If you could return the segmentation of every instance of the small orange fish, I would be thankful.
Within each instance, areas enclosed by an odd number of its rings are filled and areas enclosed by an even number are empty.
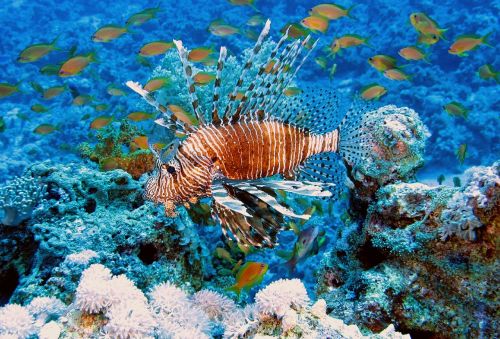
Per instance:
[[[469,55],[466,53],[477,48],[481,45],[486,45],[492,47],[487,41],[487,39],[491,33],[491,32],[484,36],[474,35],[463,35],[457,38],[457,39],[448,50],[449,53],[460,56],[460,57]]]
[[[345,8],[339,5],[333,4],[321,4],[312,8],[308,14],[321,16],[326,18],[329,20],[335,20],[344,17],[352,17],[350,13],[355,6],[355,5],[348,8]]]
[[[35,128],[34,133],[41,135],[47,135],[52,133],[57,130],[57,127],[51,124],[42,124]]]
[[[96,31],[92,37],[92,41],[97,42],[109,42],[118,38],[129,31],[127,27],[122,27],[114,25],[108,25],[100,28]]]
[[[112,122],[113,121],[113,117],[107,116],[101,116],[96,118],[91,122],[90,127],[92,129],[100,129],[106,126]]]
[[[156,17],[156,14],[162,10],[158,7],[154,8],[152,8],[144,9],[143,11],[133,14],[126,22],[126,26],[130,25],[137,26],[141,25],[150,20]]]
[[[149,149],[148,139],[147,136],[137,136],[132,139],[132,143],[134,144],[134,147],[145,150]]]
[[[210,25],[209,24],[208,30],[214,35],[223,37],[232,35],[240,32],[238,28],[233,26],[226,23],[221,19],[213,21]]]
[[[329,24],[328,20],[324,17],[320,16],[312,15],[301,20],[301,24],[305,27],[314,31],[318,31],[322,33],[324,33],[328,30]]]
[[[300,24],[296,23],[287,23],[280,31],[283,35],[288,29],[288,37],[292,39],[296,39],[307,36],[309,32],[309,30],[301,26]]]
[[[467,155],[467,144],[463,143],[465,144],[461,144],[457,150],[456,153],[457,158],[460,164],[463,164],[465,159]]]
[[[201,71],[203,72],[198,72],[193,78],[195,84],[199,86],[201,86],[206,85],[215,80],[215,74],[210,72],[205,72]]]
[[[240,268],[236,276],[236,284],[228,288],[227,290],[235,292],[239,296],[242,290],[248,290],[262,282],[264,276],[268,269],[268,265],[264,263],[254,262],[247,262]]]
[[[151,119],[155,116],[153,114],[139,111],[138,111],[128,114],[127,117],[128,119],[134,121],[134,122],[138,122],[150,119]]]
[[[115,84],[110,84],[107,88],[107,93],[112,96],[125,96],[126,94],[123,89],[118,86]]]
[[[392,68],[394,69],[388,69],[383,73],[386,78],[393,80],[399,81],[410,80],[411,78],[411,76],[405,73],[401,70],[397,68]]]
[[[151,79],[144,85],[144,89],[148,91],[149,92],[153,92],[158,90],[170,84],[170,79],[167,77],[156,77]]]
[[[43,98],[47,100],[53,99],[54,98],[61,94],[66,90],[66,86],[65,85],[61,86],[57,86],[51,87],[43,91]]]
[[[46,43],[36,44],[29,46],[22,51],[20,53],[16,61],[23,63],[34,62],[40,59],[45,56],[50,52],[58,49],[56,45],[58,38],[56,38],[50,43]]]
[[[72,104],[76,106],[82,106],[90,103],[93,99],[93,97],[89,95],[78,95],[73,99]]]
[[[110,158],[106,158],[100,161],[99,165],[100,165],[101,170],[105,171],[109,171],[121,168],[119,163],[120,159],[116,157],[108,157]]]
[[[262,25],[265,21],[266,20],[264,16],[260,14],[256,14],[249,18],[246,23],[247,25],[253,27]]]
[[[188,53],[188,60],[190,61],[197,62],[201,62],[208,58],[213,52],[213,48],[204,47],[200,47],[192,50]]]
[[[302,91],[300,88],[296,87],[287,87],[283,92],[283,94],[290,97],[298,95],[303,92]]]
[[[334,40],[330,46],[330,50],[335,54],[341,51],[341,49],[362,45],[368,45],[368,39],[354,34],[346,34],[346,35],[339,37],[335,39]]]
[[[196,117],[192,114],[188,112],[184,109],[177,105],[171,104],[167,106],[168,108],[179,120],[188,125],[198,125],[198,121]]]
[[[7,97],[14,94],[15,93],[20,91],[19,86],[20,85],[14,85],[7,83],[0,83],[0,99],[3,98]]]
[[[417,41],[420,44],[429,45],[427,46],[433,45],[439,41],[439,37],[437,35],[433,34],[429,35],[419,34]]]
[[[174,46],[173,42],[158,41],[154,41],[146,44],[142,47],[141,48],[139,52],[140,55],[145,57],[149,57],[158,55],[163,54]]]
[[[72,57],[65,62],[64,62],[59,71],[59,76],[63,77],[67,77],[77,75],[81,73],[90,63],[97,61],[95,53],[93,52],[86,55],[81,55]]]
[[[435,35],[439,38],[444,39],[443,33],[448,29],[443,29],[438,26],[437,22],[431,19],[427,14],[420,12],[410,14],[410,21],[413,26],[420,34],[425,35]]]
[[[415,46],[408,46],[410,47],[406,47],[399,50],[398,54],[402,57],[407,60],[415,60],[413,61],[423,60],[428,63],[429,63],[427,54],[422,50],[419,48]]]
[[[31,106],[31,110],[37,113],[45,113],[49,111],[50,110],[46,107],[40,104],[35,104]]]
[[[102,103],[103,104],[98,104],[94,105],[94,109],[99,112],[107,110],[110,107],[106,104]]]
[[[386,70],[396,68],[396,59],[390,56],[380,54],[369,58],[368,61],[375,69],[381,72],[386,71]]]
[[[373,83],[362,88],[361,93],[361,97],[366,100],[378,100],[379,98],[387,93],[387,89],[379,84]]]
[[[500,72],[496,71],[492,65],[490,64],[485,64],[478,69],[478,76],[482,79],[486,80],[493,79],[498,83],[500,83],[500,79],[499,78]]]
[[[457,117],[461,117],[465,119],[467,119],[469,111],[465,106],[458,102],[454,101],[443,106],[444,109],[449,115]]]

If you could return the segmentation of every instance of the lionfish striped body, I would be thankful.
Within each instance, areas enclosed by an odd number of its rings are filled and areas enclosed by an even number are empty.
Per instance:
[[[243,78],[252,65],[253,59],[260,50],[264,37],[268,34],[270,22],[268,20],[230,97],[229,103],[221,115],[218,108],[219,90],[226,49],[221,47],[215,83],[211,122],[207,123],[198,103],[192,78],[192,70],[187,60],[187,52],[179,41],[175,41],[183,67],[192,105],[200,126],[196,127],[183,124],[169,111],[136,83],[128,82],[129,86],[165,115],[156,122],[175,132],[184,132],[187,136],[184,140],[172,142],[170,159],[163,159],[154,148],[157,161],[155,174],[147,181],[144,198],[163,204],[168,215],[174,215],[176,206],[181,203],[194,202],[201,197],[214,197],[213,212],[220,220],[224,233],[247,245],[272,247],[276,242],[276,234],[283,227],[285,217],[308,219],[310,215],[298,215],[278,202],[274,189],[307,196],[331,196],[335,189],[334,181],[340,182],[342,173],[331,155],[336,153],[352,164],[360,163],[369,149],[367,139],[361,129],[365,121],[359,111],[351,109],[342,120],[338,122],[339,114],[331,111],[338,102],[329,97],[322,101],[311,99],[316,105],[303,104],[301,99],[286,103],[281,102],[283,89],[288,85],[307,57],[310,51],[298,62],[301,51],[310,38],[299,40],[282,47],[287,38],[286,32],[271,53],[270,60],[274,60],[273,71],[264,73],[267,62],[260,66],[257,77],[247,88],[239,104],[235,100],[237,91],[242,89]],[[295,66],[294,72],[286,71]],[[339,126],[332,129],[334,123]]]

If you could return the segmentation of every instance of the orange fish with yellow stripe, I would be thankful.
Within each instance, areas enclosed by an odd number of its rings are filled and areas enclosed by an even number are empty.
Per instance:
[[[364,118],[365,110],[361,105],[352,110],[340,104],[336,94],[326,91],[315,94],[309,105],[303,105],[304,95],[289,96],[282,95],[311,52],[305,48],[311,37],[289,41],[286,32],[277,43],[264,63],[253,64],[270,29],[270,21],[268,20],[248,58],[224,108],[220,107],[219,98],[226,98],[225,93],[221,95],[221,75],[228,50],[221,46],[216,69],[212,106],[202,110],[196,92],[191,63],[187,59],[189,52],[180,41],[174,41],[181,61],[192,110],[197,121],[196,125],[183,122],[163,103],[156,101],[151,94],[136,82],[130,81],[126,84],[164,115],[155,122],[178,135],[186,135],[181,139],[176,139],[167,148],[168,156],[150,147],[156,158],[155,171],[147,182],[144,195],[146,199],[163,204],[166,214],[174,217],[177,205],[192,203],[203,197],[213,197],[212,211],[219,220],[225,234],[244,246],[271,247],[275,246],[277,233],[285,226],[285,218],[309,219],[310,213],[298,214],[280,203],[273,192],[279,190],[304,196],[321,197],[338,197],[343,187],[344,175],[339,158],[343,159],[353,167],[365,162],[373,147],[367,136],[370,120]],[[275,60],[273,68],[276,72],[265,73],[269,60]],[[251,80],[244,81],[252,70],[257,70]],[[244,93],[239,102],[236,98],[240,92]],[[282,72],[286,67],[290,72]]]

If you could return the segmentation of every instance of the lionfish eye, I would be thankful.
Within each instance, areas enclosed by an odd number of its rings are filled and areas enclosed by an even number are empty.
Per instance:
[[[168,166],[167,168],[167,172],[171,174],[174,174],[176,171],[175,167],[171,166]]]

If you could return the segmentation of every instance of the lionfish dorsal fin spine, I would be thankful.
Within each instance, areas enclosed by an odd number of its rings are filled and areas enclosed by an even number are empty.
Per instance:
[[[199,105],[199,100],[197,96],[195,87],[193,79],[192,68],[187,58],[188,51],[183,47],[182,41],[178,40],[173,40],[174,43],[178,51],[179,57],[183,66],[184,75],[188,89],[191,102],[195,115],[201,126],[205,124],[205,120],[202,112]]]
[[[217,69],[215,81],[214,86],[213,96],[212,111],[212,124],[216,125],[216,126],[220,125],[221,121],[219,117],[218,110],[218,104],[220,97],[220,93],[219,95],[221,83],[222,73],[224,66],[225,59],[227,55],[227,49],[223,45],[220,49],[219,58],[217,64]]]
[[[224,115],[225,122],[230,122],[229,118],[232,116],[233,105],[237,95],[238,90],[242,88],[243,81],[245,76],[250,68],[252,67],[254,58],[260,51],[265,38],[268,35],[270,28],[271,21],[268,19],[265,24],[249,57],[246,62],[238,80],[230,96],[229,102],[225,110]]]

